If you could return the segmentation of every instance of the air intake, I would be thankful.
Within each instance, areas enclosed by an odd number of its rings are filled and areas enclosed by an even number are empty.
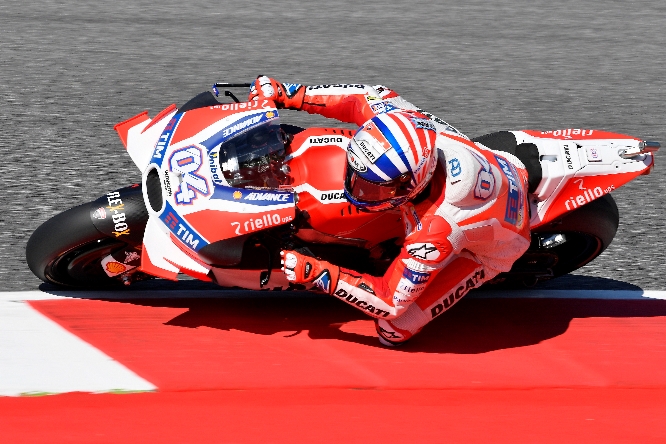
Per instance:
[[[164,203],[160,178],[157,169],[152,169],[147,175],[145,185],[149,203],[151,208],[155,212],[161,211]]]

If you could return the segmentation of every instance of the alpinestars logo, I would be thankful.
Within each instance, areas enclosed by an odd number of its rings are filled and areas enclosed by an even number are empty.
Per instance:
[[[430,261],[436,260],[440,256],[440,252],[439,252],[434,244],[430,243],[417,243],[415,244],[411,244],[407,246],[407,250],[410,255],[418,259]]]
[[[317,287],[323,291],[328,293],[330,292],[331,282],[330,274],[328,270],[324,270],[313,282],[313,285]]]
[[[299,84],[287,83],[283,83],[282,85],[285,93],[288,98],[292,98],[298,91],[301,87],[303,85]]]
[[[381,327],[378,327],[380,333],[384,338],[389,339],[403,339],[403,336],[393,331],[389,331]]]

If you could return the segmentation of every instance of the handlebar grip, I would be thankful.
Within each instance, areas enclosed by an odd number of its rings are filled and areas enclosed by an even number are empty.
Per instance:
[[[213,85],[216,87],[245,87],[249,88],[252,84],[253,83],[234,83],[222,82],[218,82]]]
[[[251,83],[235,83],[221,82],[217,82],[213,84],[212,88],[213,92],[216,97],[219,97],[219,92],[218,87],[239,87],[248,88],[253,84]],[[238,102],[238,100],[235,101]]]

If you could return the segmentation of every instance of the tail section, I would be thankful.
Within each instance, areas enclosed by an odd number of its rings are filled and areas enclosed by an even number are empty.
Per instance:
[[[591,129],[565,129],[550,131],[505,131],[491,134],[474,139],[476,143],[494,150],[506,151],[517,156],[525,164],[530,175],[530,195],[531,227],[535,228],[611,192],[642,174],[649,174],[654,165],[654,154],[661,146],[656,142],[647,142],[632,136]]]
[[[638,138],[621,134],[589,129],[568,129],[543,132],[539,131],[513,131],[518,143],[533,143],[538,147],[543,176],[541,182],[535,191],[531,224],[533,228],[550,221],[591,201],[611,192],[642,174],[649,174],[654,165],[654,152],[660,147],[654,142],[647,143]]]

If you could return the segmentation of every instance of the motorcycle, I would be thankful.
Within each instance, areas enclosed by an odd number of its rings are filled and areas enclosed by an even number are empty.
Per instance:
[[[74,207],[44,222],[30,237],[26,250],[27,263],[34,274],[45,282],[67,287],[102,287],[127,285],[150,278],[177,280],[180,273],[223,286],[259,290],[307,289],[288,282],[279,270],[281,249],[305,248],[324,260],[365,273],[382,276],[400,250],[405,234],[399,211],[362,212],[343,197],[343,176],[352,130],[328,128],[303,128],[281,123],[276,105],[268,100],[241,102],[229,89],[224,93],[234,101],[220,102],[217,88],[246,86],[250,84],[216,83],[213,92],[202,92],[178,109],[174,103],[150,119],[147,110],[113,127],[142,175],[141,183],[112,191],[94,201]],[[610,245],[619,225],[619,212],[610,192],[652,169],[659,143],[625,135],[590,129],[566,129],[550,131],[523,130],[494,132],[468,141],[481,148],[514,155],[525,164],[529,178],[529,216],[532,244],[509,272],[502,273],[488,284],[528,286],[569,273],[594,259]],[[457,131],[439,118],[426,113],[428,117]],[[446,169],[441,154],[438,168]]]

